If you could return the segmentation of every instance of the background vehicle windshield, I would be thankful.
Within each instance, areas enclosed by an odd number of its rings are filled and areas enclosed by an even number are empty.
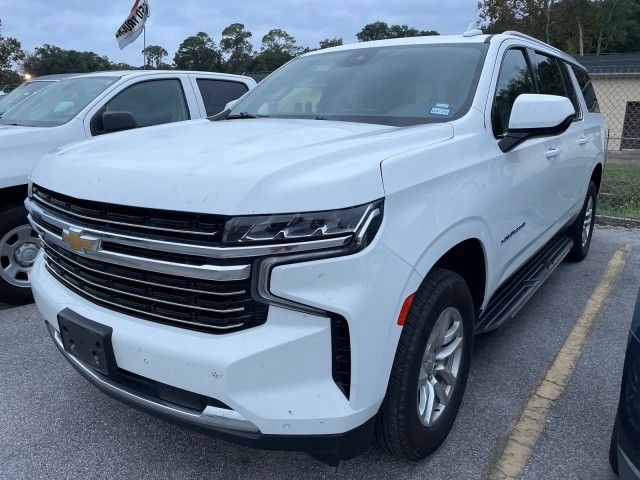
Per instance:
[[[60,81],[52,85],[40,94],[31,96],[4,114],[0,120],[0,124],[41,127],[52,127],[62,125],[68,122],[109,86],[118,81],[119,77],[111,76],[91,76],[74,78]]]
[[[23,101],[33,94],[38,92],[55,82],[51,81],[35,81],[31,82],[23,83],[5,96],[0,98],[0,117],[11,108]]]
[[[244,114],[285,118],[304,118],[349,121],[393,125],[411,125],[423,123],[446,122],[462,116],[470,107],[487,48],[486,44],[432,44],[365,48],[305,56],[291,62],[270,76],[243,100],[232,109],[230,116]]]

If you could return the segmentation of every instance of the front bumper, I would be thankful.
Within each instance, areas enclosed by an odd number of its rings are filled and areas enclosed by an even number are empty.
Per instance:
[[[264,435],[252,424],[235,411],[217,407],[208,406],[201,412],[158,400],[122,385],[103,375],[65,351],[58,331],[47,322],[45,322],[53,341],[67,361],[89,382],[106,394],[131,406],[147,412],[173,423],[243,445],[265,449],[310,452],[324,457],[329,456],[340,459],[350,459],[367,450],[372,437],[374,424],[373,419],[354,429],[345,433],[330,435]]]
[[[231,408],[226,411],[209,406],[199,412],[160,402],[116,384],[63,352],[72,365],[99,389],[128,403],[168,419],[242,443],[262,447],[336,454],[343,459],[367,447],[374,417],[383,398],[401,329],[394,323],[404,298],[416,289],[421,279],[414,270],[382,244],[377,241],[359,254],[276,267],[271,275],[271,291],[277,296],[342,315],[348,321],[351,337],[351,393],[348,399],[333,381],[331,367],[331,327],[329,318],[270,306],[266,324],[239,332],[217,335],[178,328],[122,314],[91,303],[63,286],[45,269],[42,254],[38,258],[31,275],[34,297],[54,340],[58,345],[58,314],[66,308],[113,329],[112,342],[118,368],[138,376],[220,401]]]

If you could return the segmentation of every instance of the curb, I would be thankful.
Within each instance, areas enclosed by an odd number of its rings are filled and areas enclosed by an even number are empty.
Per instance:
[[[611,226],[621,227],[628,228],[640,228],[640,220],[630,218],[618,217],[603,215],[596,215],[596,222],[598,225]]]

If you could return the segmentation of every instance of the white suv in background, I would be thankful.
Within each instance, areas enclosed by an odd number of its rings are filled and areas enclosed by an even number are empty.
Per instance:
[[[32,272],[33,295],[54,341],[67,360],[87,379],[109,395],[167,418],[240,443],[264,447],[307,451],[331,462],[366,451],[373,436],[394,455],[417,460],[435,450],[445,439],[458,413],[471,364],[474,334],[493,330],[511,318],[565,257],[579,261],[588,254],[603,168],[603,122],[586,71],[569,55],[517,32],[491,36],[472,31],[464,35],[397,39],[337,47],[303,55],[281,68],[229,109],[210,119],[105,137],[54,151],[35,167],[27,203],[31,221],[44,242]]]
[[[0,112],[0,302],[20,304],[32,301],[29,285],[29,274],[37,249],[37,239],[27,221],[23,201],[27,194],[28,175],[36,161],[50,150],[75,142],[112,132],[192,119],[199,119],[221,112],[228,102],[239,98],[257,83],[249,77],[217,73],[145,70],[135,71],[113,71],[84,74],[41,77],[21,86],[1,101],[9,109]]]

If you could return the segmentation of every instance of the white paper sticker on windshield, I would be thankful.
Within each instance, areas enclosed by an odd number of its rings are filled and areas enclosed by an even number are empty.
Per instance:
[[[439,103],[438,103],[430,110],[430,114],[435,115],[442,115],[447,116],[451,113],[450,112],[449,104]]]

